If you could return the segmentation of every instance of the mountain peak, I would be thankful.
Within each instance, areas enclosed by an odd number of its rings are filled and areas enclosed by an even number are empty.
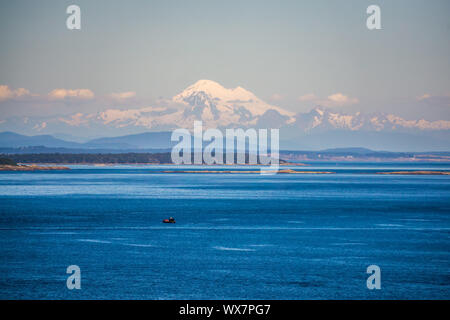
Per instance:
[[[192,91],[203,91],[207,93],[212,93],[219,92],[225,90],[226,90],[222,85],[214,81],[205,79],[201,79],[203,80],[199,80],[192,85],[188,87],[185,91],[187,90]]]
[[[196,82],[177,95],[172,98],[174,102],[185,104],[191,108],[191,110],[197,109],[196,113],[202,112],[202,117],[203,121],[209,118],[214,118],[215,121],[219,119],[221,114],[225,124],[242,121],[242,120],[247,124],[252,121],[256,123],[257,120],[253,117],[258,117],[262,115],[267,111],[272,109],[284,116],[290,117],[294,114],[278,107],[267,104],[256,96],[251,92],[239,86],[232,89],[226,88],[214,81],[204,79]],[[204,108],[201,112],[199,108]]]
[[[200,79],[192,85],[190,86],[195,87],[218,87],[223,88],[223,86],[217,82],[212,80],[204,79]]]
[[[230,100],[248,100],[257,99],[254,94],[248,91],[241,87],[237,87],[233,89],[229,89],[224,87],[220,84],[214,81],[210,80],[202,79],[193,84],[188,87],[182,92],[174,97],[174,100],[178,102],[185,101],[186,97],[191,97],[197,95],[207,95],[211,98],[225,101]]]
[[[313,111],[322,116],[323,116],[326,110],[324,108],[320,107],[316,107],[310,111]]]

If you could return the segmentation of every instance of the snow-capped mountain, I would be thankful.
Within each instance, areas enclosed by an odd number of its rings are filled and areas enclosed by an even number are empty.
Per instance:
[[[200,119],[204,121],[207,126],[233,126],[238,124],[246,126],[253,125],[257,125],[259,118],[264,116],[268,112],[274,113],[285,118],[285,123],[294,122],[293,113],[285,110],[276,106],[269,105],[250,92],[241,87],[230,89],[225,88],[216,82],[208,80],[201,80],[187,88],[179,94],[173,97],[173,102],[184,104],[186,108],[183,113],[184,118],[192,119]]]
[[[407,120],[392,114],[363,114],[359,112],[352,114],[345,114],[321,107],[317,107],[307,113],[295,114],[282,108],[264,102],[251,92],[241,87],[230,89],[224,87],[218,83],[210,80],[199,80],[168,101],[166,106],[148,107],[133,109],[108,109],[97,114],[75,114],[68,118],[62,118],[58,120],[72,126],[91,125],[94,121],[101,125],[118,128],[131,127],[138,127],[153,130],[165,130],[177,128],[192,128],[194,120],[202,120],[205,127],[217,128],[232,127],[260,127],[271,128],[294,127],[303,132],[320,131],[334,129],[355,131],[362,130],[382,131],[387,130],[450,130],[450,121]]]
[[[111,108],[97,113],[75,113],[69,116],[59,117],[22,118],[18,117],[5,119],[0,122],[0,131],[14,131],[25,126],[29,128],[21,132],[32,135],[60,133],[78,135],[82,132],[86,137],[98,137],[98,131],[104,136],[114,136],[143,133],[142,132],[170,131],[176,128],[192,129],[195,120],[202,120],[204,128],[280,128],[280,139],[286,142],[285,148],[299,143],[307,149],[319,145],[325,147],[335,147],[362,146],[382,149],[395,140],[392,149],[399,148],[409,144],[413,147],[418,146],[418,140],[424,147],[433,146],[434,150],[449,149],[450,121],[443,120],[429,121],[424,119],[414,120],[405,119],[396,115],[380,113],[364,114],[360,112],[351,114],[339,112],[329,108],[317,107],[308,112],[295,114],[282,108],[266,103],[251,92],[241,87],[230,89],[210,80],[200,80],[172,98],[161,102],[156,106],[126,109]]]
[[[205,127],[240,127],[257,126],[259,121],[268,117],[275,120],[270,124],[276,127],[294,122],[294,114],[279,107],[270,105],[260,99],[250,92],[241,87],[230,89],[225,88],[216,82],[209,80],[200,80],[180,93],[174,96],[170,102],[172,108],[150,107],[138,109],[124,110],[109,109],[99,114],[97,118],[107,124],[119,126],[133,125],[151,128],[174,128],[179,127],[192,128],[194,120],[202,120]]]
[[[396,115],[380,113],[374,114],[363,114],[360,112],[353,114],[344,114],[325,108],[317,107],[306,113],[301,113],[296,115],[294,124],[292,125],[305,132],[314,131],[334,130],[339,129],[353,131],[392,131],[429,130],[450,130],[450,121],[439,120],[437,121],[428,121],[423,119],[417,120],[406,120]]]

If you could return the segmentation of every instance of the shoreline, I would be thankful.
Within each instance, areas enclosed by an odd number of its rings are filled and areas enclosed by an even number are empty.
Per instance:
[[[0,165],[0,171],[44,171],[63,170],[72,170],[68,167],[62,166],[41,166],[33,164],[34,165]]]
[[[31,166],[55,166],[76,165],[95,166],[99,167],[116,166],[124,165],[147,166],[153,165],[156,166],[178,166],[182,167],[187,166],[200,166],[204,167],[223,166],[231,167],[236,166],[261,167],[270,167],[270,165],[254,164],[193,164],[179,164],[179,165],[172,163],[88,163],[84,162],[80,163],[69,163],[65,162],[51,163],[43,163],[38,162],[34,163],[18,163],[18,165]],[[280,163],[279,166],[310,166],[310,164],[300,163]]]
[[[256,174],[267,172],[272,172],[270,171],[266,171],[262,169],[260,170],[173,170],[161,171],[164,173],[208,173],[231,174],[239,174],[258,173]],[[277,171],[277,174],[333,174],[336,172],[324,171],[298,171],[290,169],[282,169]]]
[[[270,166],[262,166],[258,169],[243,169],[241,170],[232,168],[232,166],[241,167],[241,168],[246,166],[253,167],[257,165],[227,165],[228,168],[224,168],[224,170],[217,169],[212,167],[221,165],[197,165],[203,168],[194,168],[190,169],[186,168],[188,165],[161,164],[147,163],[138,164],[134,163],[126,164],[105,164],[67,164],[70,165],[82,165],[98,167],[103,167],[127,165],[144,166],[175,166],[181,169],[169,170],[163,170],[159,173],[166,173],[203,174],[249,174],[270,172]],[[24,164],[20,163],[16,165],[0,165],[0,171],[19,171],[23,172],[28,171],[53,171],[70,170],[72,169],[61,164]],[[403,170],[399,171],[385,171],[373,172],[370,174],[385,175],[450,175],[450,171],[442,170]],[[277,174],[337,174],[333,171],[320,171],[296,170],[288,168],[285,169],[281,168],[277,171]],[[223,164],[222,168],[226,166]]]
[[[402,171],[382,172],[378,172],[375,174],[388,175],[450,175],[450,171],[441,171],[423,170],[420,170],[416,171]]]

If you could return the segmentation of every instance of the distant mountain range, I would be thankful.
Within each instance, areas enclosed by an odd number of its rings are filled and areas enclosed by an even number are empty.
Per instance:
[[[104,153],[129,152],[168,152],[177,142],[171,142],[171,132],[152,132],[114,137],[97,138],[84,143],[74,142],[56,138],[50,135],[27,136],[11,132],[0,132],[0,153],[33,153],[50,152],[73,153],[93,152]],[[403,133],[388,134],[381,132],[362,132],[329,131],[313,135],[305,135],[298,141],[280,141],[280,150],[315,150],[314,145],[325,145],[336,147],[340,150],[370,150],[363,148],[348,148],[347,145],[368,145],[375,146],[378,150],[399,152],[406,151],[412,152],[435,151],[446,151],[450,149],[445,147],[448,141],[439,135],[433,138],[440,143],[433,144],[426,137],[420,136],[413,137],[412,135]],[[411,142],[412,138],[416,143],[422,147],[417,149],[407,148]],[[388,142],[382,142],[389,138]]]
[[[161,149],[167,149],[171,148],[172,144],[170,140],[171,132],[153,132],[115,137],[100,138],[91,140],[85,143],[80,143],[62,140],[49,135],[44,135],[28,136],[10,132],[0,132],[0,148],[17,148],[38,147],[53,148],[76,149],[94,149],[117,150]]]
[[[194,120],[202,120],[205,128],[280,128],[281,149],[309,149],[314,150],[330,148],[356,146],[380,150],[403,151],[450,150],[450,121],[443,120],[429,121],[423,119],[415,120],[407,120],[393,114],[378,113],[374,114],[365,114],[358,112],[354,114],[346,114],[322,107],[317,107],[306,113],[294,113],[266,103],[244,88],[227,89],[216,82],[208,80],[200,80],[160,106],[131,109],[108,109],[101,112],[88,114],[76,113],[70,116],[44,119],[27,119],[26,125],[42,132],[62,132],[75,135],[79,132],[106,132],[109,136],[113,132],[123,132],[121,137],[95,139],[84,143],[77,143],[55,138],[49,135],[42,135],[30,137],[16,135],[10,132],[3,133],[0,138],[0,147],[17,147],[42,145],[48,147],[81,148],[170,148],[170,131],[176,128],[192,129]],[[12,131],[25,125],[21,119],[4,119],[0,124],[0,128]],[[128,135],[137,131],[143,133]]]
[[[78,143],[65,141],[54,137],[50,135],[44,135],[28,136],[19,134],[12,132],[0,132],[0,148],[16,148],[25,147],[42,146],[54,148],[76,148],[81,145]]]
[[[112,138],[103,138],[95,139],[85,143],[77,143],[55,138],[49,135],[26,136],[11,132],[1,132],[0,137],[0,154],[11,156],[19,162],[32,162],[37,160],[47,163],[56,163],[65,154],[122,154],[121,159],[126,162],[141,161],[146,158],[136,154],[148,155],[146,157],[153,158],[149,154],[161,154],[165,157],[170,156],[171,146],[170,137],[172,132],[160,132],[129,135]],[[315,151],[290,150],[286,149],[280,151],[281,159],[289,161],[375,161],[450,161],[450,152],[439,151],[431,152],[401,152],[375,151],[365,148],[337,148]],[[20,157],[20,155],[47,154],[47,157]]]

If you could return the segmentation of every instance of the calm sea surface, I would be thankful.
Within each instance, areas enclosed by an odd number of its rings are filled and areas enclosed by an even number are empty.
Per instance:
[[[411,176],[377,175],[379,171],[412,170],[450,170],[450,164],[321,163],[292,169],[332,171],[336,174],[281,174],[273,176],[262,176],[258,174],[191,174],[162,172],[177,169],[169,166],[114,166],[110,167],[72,166],[70,171],[0,173],[0,299],[430,299],[450,299],[450,176]],[[366,286],[366,268],[373,263],[381,268],[381,290],[368,290]],[[68,290],[66,286],[66,267],[77,264],[81,269],[81,290]],[[171,215],[176,218],[177,224],[167,225],[160,222]],[[231,167],[216,167],[227,171]]]

